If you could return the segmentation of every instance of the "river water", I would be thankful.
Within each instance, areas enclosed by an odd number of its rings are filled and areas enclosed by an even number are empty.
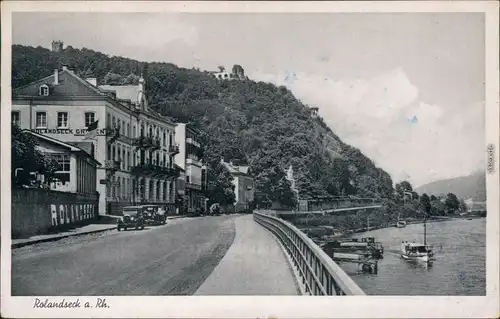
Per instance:
[[[359,272],[354,264],[344,264],[340,265],[363,290],[368,295],[445,295],[484,296],[486,292],[486,266],[485,262],[486,248],[486,218],[469,220],[457,220],[431,223],[427,223],[427,243],[433,246],[436,259],[430,267],[421,263],[404,260],[397,254],[402,240],[423,242],[423,224],[413,224],[403,228],[390,228],[376,230],[357,235],[356,237],[374,236],[378,242],[382,243],[385,250],[383,259],[379,261],[378,274],[363,274]]]

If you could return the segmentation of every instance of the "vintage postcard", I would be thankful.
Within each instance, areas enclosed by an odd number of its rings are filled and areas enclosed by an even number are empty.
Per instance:
[[[499,51],[499,6],[497,1],[325,2],[2,1],[1,214],[1,316],[8,318],[153,318],[466,318],[499,317]]]

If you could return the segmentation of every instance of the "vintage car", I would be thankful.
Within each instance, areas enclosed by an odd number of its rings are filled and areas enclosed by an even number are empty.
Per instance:
[[[163,209],[162,209],[157,205],[143,205],[142,207],[144,212],[145,218],[146,223],[149,225],[153,225],[166,224],[166,215]]]
[[[144,217],[143,208],[140,206],[128,206],[123,208],[123,216],[119,219],[117,223],[117,228],[119,232],[122,229],[127,230],[127,228],[144,229],[145,222]]]

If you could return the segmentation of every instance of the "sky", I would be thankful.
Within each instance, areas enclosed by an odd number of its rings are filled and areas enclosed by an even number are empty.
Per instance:
[[[14,13],[13,18],[13,43],[50,48],[51,40],[61,40],[76,48],[84,47],[108,54],[145,61],[170,62],[182,67],[215,70],[220,64],[229,69],[235,64],[240,64],[251,79],[285,85],[306,105],[319,108],[319,114],[342,140],[358,148],[392,176],[394,181],[409,180],[414,187],[436,180],[466,175],[484,168],[485,125],[484,120],[485,80],[484,15],[479,13],[197,13]]]

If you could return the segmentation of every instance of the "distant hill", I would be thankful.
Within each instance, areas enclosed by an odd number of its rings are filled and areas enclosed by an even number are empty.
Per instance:
[[[467,176],[465,176],[437,181],[418,187],[415,191],[420,194],[424,193],[436,195],[440,195],[450,193],[454,193],[458,197],[464,199],[472,198],[478,201],[486,201],[486,180],[485,173],[481,172],[477,172]]]

